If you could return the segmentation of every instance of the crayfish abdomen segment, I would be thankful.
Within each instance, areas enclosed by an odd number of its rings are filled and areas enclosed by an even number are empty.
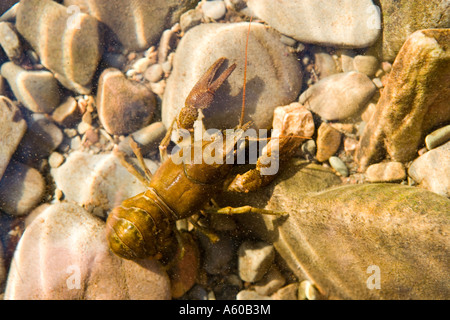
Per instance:
[[[156,257],[161,254],[170,247],[174,240],[173,232],[174,228],[174,220],[163,212],[160,209],[145,192],[124,201],[109,214],[107,221],[107,237],[112,251],[123,258],[128,259],[141,259],[151,257]]]

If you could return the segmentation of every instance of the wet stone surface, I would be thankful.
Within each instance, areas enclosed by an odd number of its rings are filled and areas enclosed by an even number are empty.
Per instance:
[[[0,4],[0,299],[146,299],[217,300],[424,299],[449,299],[448,267],[450,211],[449,158],[449,9],[446,1],[382,1],[379,9],[373,1],[315,0],[272,1],[268,0],[163,1],[99,0],[6,0]],[[235,69],[215,92],[211,106],[201,111],[205,128],[236,129],[241,117],[245,72],[245,123],[256,129],[272,129],[270,139],[250,137],[248,150],[255,146],[264,154],[258,163],[234,166],[226,180],[212,179],[223,187],[188,219],[179,219],[173,229],[173,247],[165,248],[163,255],[135,262],[117,257],[109,248],[106,219],[124,200],[150,189],[140,162],[144,162],[151,173],[172,161],[159,158],[174,151],[176,138],[166,135],[194,85],[217,59],[226,57],[216,76],[235,63]],[[139,216],[137,205],[168,218],[173,216],[164,204],[179,205],[200,187],[199,200],[213,186],[201,184],[207,173],[203,168],[197,177],[184,167],[175,178],[169,174],[157,181],[173,191],[162,196],[161,184],[155,187],[157,196],[142,195],[143,204],[133,200],[133,214],[121,221]],[[381,290],[368,290],[369,271],[380,268]],[[247,210],[252,206],[251,212],[232,215],[212,213],[228,206]],[[279,166],[275,175],[263,175],[269,158]],[[164,219],[152,215],[152,221],[136,221],[150,227]],[[141,233],[129,232],[128,241],[135,246]],[[215,91],[205,87],[203,99]],[[134,156],[138,148],[144,157],[142,161]],[[174,183],[183,178],[190,181],[182,186]],[[112,225],[119,231],[124,230],[117,222]],[[169,145],[157,148],[163,140]]]

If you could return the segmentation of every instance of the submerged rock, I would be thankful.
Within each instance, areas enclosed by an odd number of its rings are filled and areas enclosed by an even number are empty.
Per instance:
[[[64,0],[64,5],[68,7],[73,6],[77,6],[81,12],[87,13],[106,25],[111,30],[121,43],[125,49],[132,51],[141,51],[146,49],[151,45],[156,43],[165,27],[171,26],[179,20],[181,14],[195,6],[198,0],[135,0],[131,1],[115,0],[104,1],[102,0]]]
[[[63,191],[66,200],[73,201],[89,209],[96,207],[107,211],[118,205],[124,200],[145,191],[147,188],[122,166],[118,158],[111,154],[92,155],[87,153],[79,152],[73,152],[66,160],[64,164],[50,171],[55,181],[57,188]],[[156,164],[146,159],[146,164],[153,173],[156,169]]]
[[[16,26],[18,31],[29,43],[38,54],[43,65],[53,72],[58,81],[67,88],[81,94],[89,94],[91,90],[91,81],[101,57],[99,25],[96,19],[84,13],[74,13],[64,6],[49,0],[21,0],[17,11]]]
[[[248,0],[247,5],[256,15],[278,31],[295,39],[301,42],[317,44],[324,46],[333,46],[358,48],[367,47],[374,43],[380,34],[381,24],[381,19],[380,14],[373,2],[369,0],[352,1],[350,0],[296,0],[284,1],[262,0]]]
[[[416,156],[419,145],[425,136],[433,128],[450,120],[450,85],[450,29],[421,30],[410,36],[403,46],[394,63],[387,84],[382,93],[375,110],[360,139],[359,146],[355,156],[360,170],[364,171],[367,166],[382,160],[386,151],[393,161],[408,162]]]
[[[37,206],[42,199],[45,192],[46,185],[44,178],[39,171],[33,168],[17,162],[11,162],[4,173],[0,183],[0,208],[11,215],[21,216],[30,213],[33,208]]]
[[[156,99],[152,91],[146,86],[136,81],[127,79],[123,73],[117,69],[110,68],[103,71],[100,77],[98,86],[99,88],[97,96],[97,105],[99,120],[109,134],[122,135],[130,133],[140,129],[149,124],[153,116],[154,109],[156,108]]]
[[[429,151],[414,160],[408,170],[408,174],[422,187],[426,189],[444,196],[450,197],[450,142],[446,142],[448,143]]]
[[[244,53],[249,23],[234,23],[232,24],[204,24],[190,29],[182,39],[178,47],[173,64],[173,69],[166,86],[162,108],[162,120],[166,127],[170,126],[172,120],[184,105],[187,96],[194,85],[203,74],[218,58],[225,57],[229,59],[228,65],[236,63],[237,67],[228,79],[216,93],[214,101],[208,109],[203,109],[205,127],[210,128],[222,129],[235,127],[239,122],[241,110],[244,64],[245,57]],[[300,66],[294,57],[280,41],[277,33],[266,28],[262,24],[253,23],[251,27],[249,40],[246,93],[246,114],[245,121],[253,121],[254,127],[267,129],[271,127],[273,111],[277,106],[289,104],[296,98],[301,88],[302,76]]]
[[[360,115],[367,104],[376,92],[376,88],[372,81],[363,73],[351,71],[352,72],[342,73],[331,75],[321,80],[303,92],[299,98],[299,102],[304,105],[310,110],[325,119],[330,121],[335,120],[341,121],[351,119]]]
[[[65,299],[94,299],[98,300],[107,299],[170,299],[170,281],[158,262],[150,259],[135,262],[118,258],[109,249],[105,235],[105,226],[104,222],[88,213],[79,206],[69,203],[60,203],[48,207],[34,219],[32,223],[27,227],[16,250],[9,274],[4,299],[9,300],[47,299],[52,300]]]
[[[408,36],[417,31],[422,29],[445,28],[450,28],[450,5],[448,0],[430,0],[426,1],[418,0],[380,0],[383,19],[382,55],[383,60],[389,61],[393,61]]]
[[[58,106],[60,99],[58,84],[55,78],[51,72],[43,70],[35,71],[26,70],[12,62],[6,62],[1,67],[1,74],[8,82],[16,98],[28,109],[34,112],[41,113],[50,113]]]
[[[11,100],[4,96],[0,96],[0,137],[2,137],[2,143],[0,143],[0,181],[11,158],[25,133],[27,128],[26,122],[23,118],[19,108],[14,105]]]

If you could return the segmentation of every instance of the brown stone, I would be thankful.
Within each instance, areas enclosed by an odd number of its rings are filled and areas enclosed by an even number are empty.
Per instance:
[[[327,160],[336,153],[339,148],[341,141],[341,133],[330,125],[324,122],[320,126],[318,130],[318,134],[316,144],[317,142],[317,151],[316,158],[319,162],[323,162]]]
[[[153,116],[153,112],[156,106],[156,100],[154,95],[151,90],[144,85],[132,80],[128,80],[120,70],[109,68],[102,72],[99,81],[99,87],[97,97],[97,106],[99,119],[108,133],[120,135],[131,133],[148,125]]]
[[[11,157],[14,153],[27,129],[27,125],[18,107],[13,104],[11,100],[4,96],[0,96],[0,135],[2,138],[0,145],[0,181]]]
[[[80,13],[76,16],[66,7],[50,0],[22,0],[17,11],[16,27],[18,31],[29,43],[38,54],[43,65],[54,73],[55,77],[67,88],[82,94],[89,94],[91,89],[91,80],[96,70],[101,57],[99,25],[96,19],[84,13]]]
[[[392,160],[403,162],[410,161],[416,156],[417,150],[424,137],[435,127],[450,120],[450,85],[450,29],[439,29],[437,30],[424,30],[416,32],[408,38],[394,62],[388,83],[384,89],[374,112],[361,137],[356,157],[360,170],[364,171],[366,167],[372,163],[382,160],[386,151],[390,156]]]

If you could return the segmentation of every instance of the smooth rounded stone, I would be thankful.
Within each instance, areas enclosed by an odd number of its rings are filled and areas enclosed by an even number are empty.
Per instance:
[[[313,160],[311,159],[315,157],[317,151],[317,147],[315,141],[311,139],[303,143],[301,147],[301,150],[304,156],[307,160]]]
[[[351,119],[360,115],[367,104],[376,92],[376,87],[370,79],[365,74],[352,71],[351,72],[335,74],[319,81],[302,93],[299,98],[299,102],[304,105],[310,110],[326,120],[331,121],[335,120],[342,121]]]
[[[154,82],[155,83],[159,81],[163,78],[164,72],[162,67],[161,64],[153,64],[146,70],[144,74],[144,78],[150,82]]]
[[[50,119],[40,114],[33,114],[28,121],[28,128],[16,152],[18,156],[28,161],[34,159],[39,159],[48,157],[62,142],[64,137],[63,133],[59,127]]]
[[[298,192],[298,183],[310,183],[311,179],[306,178],[300,174],[303,169],[296,174],[287,178],[280,176],[270,194],[263,191],[251,194],[253,198],[260,197],[259,201],[268,201],[265,208],[278,211],[289,212],[289,217],[285,220],[264,215],[255,215],[247,220],[242,219],[243,227],[251,228],[255,235],[268,242],[273,242],[277,252],[299,279],[308,279],[315,284],[321,296],[327,299],[354,299],[358,300],[375,299],[442,299],[450,296],[448,272],[448,258],[450,247],[448,239],[450,212],[450,199],[419,188],[393,184],[373,184],[347,185],[307,194]],[[379,267],[381,283],[381,289],[368,289],[368,283],[372,284],[376,275],[371,266]]]
[[[432,0],[428,1],[416,0],[402,0],[398,1],[386,0],[380,0],[383,18],[383,30],[382,43],[380,43],[380,55],[382,59],[390,62],[394,61],[397,55],[405,41],[410,35],[416,31],[424,29],[431,29],[450,28],[450,13],[448,0]]]
[[[271,298],[275,300],[298,300],[298,290],[299,284],[297,283],[293,283],[285,286],[276,291],[275,293],[271,295]]]
[[[134,132],[121,141],[118,146],[120,150],[130,155],[134,154],[133,153],[130,144],[131,137],[138,143],[142,153],[144,156],[153,150],[157,150],[157,148],[165,134],[166,130],[162,122],[156,122],[139,130]]]
[[[203,2],[202,7],[203,14],[207,17],[212,19],[215,20],[219,20],[225,16],[226,12],[226,7],[224,1],[220,0],[212,0],[214,1],[209,1]]]
[[[38,54],[41,60],[42,65],[54,73],[55,77],[63,86],[80,94],[89,94],[91,90],[91,81],[101,58],[100,34],[99,33],[100,27],[96,19],[77,10],[72,10],[53,1],[47,0],[27,0],[21,1],[17,11],[16,28]]]
[[[168,128],[185,102],[186,98],[195,84],[210,66],[220,57],[225,57],[229,59],[228,65],[236,63],[237,67],[228,79],[216,93],[214,101],[209,108],[202,110],[205,116],[204,121],[206,128],[224,129],[233,128],[238,124],[241,112],[244,63],[245,57],[244,52],[248,29],[248,23],[235,23],[231,24],[203,24],[189,30],[179,43],[173,63],[173,69],[166,86],[162,107],[162,121]],[[246,93],[246,116],[244,122],[252,120],[255,129],[267,129],[271,128],[273,111],[276,107],[291,103],[297,96],[301,88],[302,74],[300,67],[296,59],[281,42],[277,33],[258,23],[252,23],[249,40]]]
[[[369,77],[373,77],[379,68],[379,62],[377,58],[373,56],[367,55],[358,55],[354,57],[353,62],[355,70],[362,73],[366,74]]]
[[[285,284],[286,280],[276,266],[272,266],[269,271],[265,274],[263,278],[254,285],[254,290],[259,294],[265,296],[269,296],[279,289]]]
[[[200,251],[199,246],[190,233],[182,233],[183,241],[183,248],[185,251],[183,256],[180,260],[180,248],[173,258],[178,260],[176,260],[173,266],[168,269],[167,272],[170,278],[172,298],[179,298],[191,289],[195,285],[200,266]]]
[[[348,0],[297,0],[283,1],[261,0],[248,0],[247,5],[256,15],[281,33],[285,34],[301,42],[317,44],[324,46],[335,46],[340,47],[363,48],[371,45],[376,41],[380,34],[381,24],[381,18],[376,6],[369,0],[354,1]]]
[[[326,161],[337,152],[340,146],[341,142],[341,133],[328,124],[324,122],[320,125],[318,130],[316,142],[317,146],[317,150],[316,157],[317,161],[322,162]]]
[[[202,11],[194,9],[191,9],[181,15],[180,20],[180,27],[183,32],[187,32],[187,31],[195,26],[200,24],[203,17]]]
[[[383,163],[374,164],[368,167],[366,171],[366,176],[369,182],[391,182],[400,181],[406,179],[406,174],[404,165],[400,162],[381,162]]]
[[[6,169],[0,182],[0,208],[4,211],[12,215],[20,216],[28,214],[42,199],[46,190],[45,180],[38,170],[20,163],[18,162],[11,162]]]
[[[146,57],[144,57],[137,60],[133,63],[132,68],[134,70],[138,73],[144,73],[147,68],[151,65],[153,64],[153,60]]]
[[[23,118],[19,108],[14,105],[11,100],[4,96],[0,96],[0,137],[2,137],[2,141],[0,144],[0,181],[1,179],[10,159],[15,151],[27,129],[26,121]]]
[[[204,255],[203,268],[207,273],[214,275],[219,274],[229,268],[229,264],[234,255],[233,242],[231,238],[224,233],[217,233],[220,239],[216,242],[213,242],[203,235],[200,235],[199,239],[203,249],[205,253]]]
[[[149,124],[153,116],[153,113],[156,107],[156,99],[153,93],[149,88],[142,84],[132,80],[128,80],[120,70],[109,68],[102,72],[99,81],[99,87],[97,95],[97,109],[100,122],[108,133],[118,135],[122,135],[130,133],[140,129]]]
[[[64,5],[68,7],[73,6],[78,6],[81,11],[90,15],[107,26],[127,51],[143,51],[153,44],[155,44],[164,28],[169,27],[178,22],[182,13],[192,8],[197,4],[198,0],[135,0],[131,1],[115,0],[104,1],[102,0],[64,0]]]
[[[22,44],[18,35],[12,23],[4,22],[0,22],[0,45],[3,49],[9,59],[10,60],[18,63],[22,60],[23,54],[22,48]]]
[[[443,145],[427,152],[414,160],[408,170],[408,175],[414,179],[420,186],[431,191],[444,196],[450,197],[450,142],[448,142]]]
[[[355,51],[356,50],[344,49],[343,50],[339,50],[340,54],[340,60],[342,72],[347,73],[345,72],[355,71],[355,69],[353,61],[354,57],[357,55]]]
[[[105,154],[93,155],[86,153],[77,151],[71,153],[60,167],[51,169],[51,174],[53,177],[57,188],[63,191],[66,200],[75,202],[89,209],[97,206],[106,212],[118,205],[124,200],[145,191],[147,188],[122,166],[119,159],[112,154]],[[153,174],[156,170],[156,164],[148,159],[144,159],[146,164]]]
[[[349,172],[347,167],[343,161],[338,157],[334,156],[331,156],[328,160],[332,168],[336,170],[341,176],[346,177],[349,175]]]
[[[405,163],[416,158],[417,152],[426,134],[434,128],[447,124],[450,119],[450,87],[444,84],[450,83],[450,52],[448,48],[450,36],[450,29],[432,29],[418,31],[411,35],[404,44],[394,63],[386,85],[377,104],[376,109],[364,129],[355,158],[362,173],[369,165],[383,160],[387,152],[391,160]]]
[[[49,157],[49,164],[51,168],[57,168],[63,163],[65,159],[63,155],[57,152],[53,152]]]
[[[51,72],[42,70],[40,71],[29,71],[22,68],[12,62],[6,62],[1,67],[1,74],[8,82],[16,98],[28,109],[34,112],[41,113],[51,113],[58,105],[60,101],[60,95],[57,81]]]
[[[71,96],[69,96],[53,111],[52,115],[52,119],[59,124],[65,127],[71,127],[80,121],[81,117],[80,109],[78,108],[78,104],[75,98]]]
[[[284,136],[291,135],[289,134],[305,137],[311,137],[314,133],[315,127],[313,117],[310,111],[309,111],[302,105],[296,102],[294,102],[289,105],[277,107],[274,111],[273,120],[273,124],[272,137]]]
[[[298,289],[298,300],[315,300],[319,297],[319,293],[317,289],[312,282],[308,280],[304,280],[299,284]]]
[[[255,282],[261,280],[268,271],[272,264],[274,260],[275,255],[275,251],[273,246],[264,242],[260,242],[244,241],[240,246],[238,250],[238,264],[239,274],[240,278],[244,281],[251,282]]]
[[[319,79],[322,79],[327,77],[331,75],[339,73],[339,71],[337,68],[336,63],[332,56],[324,50],[320,48],[316,47],[315,49],[314,47],[314,62],[315,68],[314,68],[318,75]]]
[[[450,125],[448,125],[434,131],[425,137],[425,143],[428,150],[431,150],[445,143],[450,140]]]
[[[256,291],[246,289],[239,292],[236,296],[236,300],[273,300],[270,297],[258,294]]]
[[[5,300],[76,300],[83,299],[87,300],[128,299],[171,299],[170,281],[160,264],[155,260],[148,259],[135,262],[118,258],[109,249],[105,236],[105,225],[103,221],[93,216],[77,205],[69,203],[59,203],[49,207],[35,218],[25,231],[16,250],[9,274],[5,294]]]

